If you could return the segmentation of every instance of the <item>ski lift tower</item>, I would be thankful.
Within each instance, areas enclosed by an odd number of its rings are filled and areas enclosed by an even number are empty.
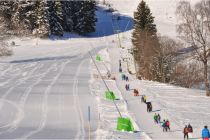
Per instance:
[[[118,40],[119,44],[119,47],[122,48],[120,37],[119,32],[120,34],[121,30],[116,30]]]

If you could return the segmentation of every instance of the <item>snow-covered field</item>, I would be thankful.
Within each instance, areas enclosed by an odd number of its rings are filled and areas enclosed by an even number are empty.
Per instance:
[[[12,139],[16,138],[21,139],[35,139],[39,138],[44,139],[85,139],[89,136],[88,121],[88,106],[90,106],[91,112],[91,124],[90,133],[91,137],[95,137],[95,132],[97,128],[98,116],[97,109],[96,98],[90,94],[89,84],[90,74],[89,65],[90,59],[88,53],[91,49],[91,41],[87,40],[80,41],[79,39],[59,41],[43,40],[38,41],[38,45],[35,45],[37,40],[23,40],[15,39],[17,45],[14,49],[15,54],[11,57],[2,58],[0,65],[1,72],[0,85],[0,138],[7,139]],[[95,44],[99,41],[93,39]]]
[[[132,47],[130,39],[131,35],[133,11],[136,10],[139,0],[107,0],[121,15],[123,21],[119,21],[112,20],[113,15],[105,13],[102,5],[97,13],[98,19],[96,34],[90,34],[91,38],[85,38],[73,36],[69,38],[54,40],[39,40],[32,38],[13,39],[17,45],[13,48],[14,52],[14,56],[1,58],[0,65],[0,139],[88,139],[89,135],[93,139],[182,139],[182,130],[185,124],[191,123],[195,129],[194,138],[199,138],[203,125],[210,125],[209,116],[210,99],[204,96],[204,91],[187,89],[182,88],[150,81],[140,81],[133,79],[133,75],[129,75],[131,88],[138,88],[141,94],[147,95],[149,101],[152,101],[154,108],[162,117],[171,120],[171,132],[167,133],[163,133],[161,127],[153,123],[153,117],[154,113],[146,113],[146,105],[140,103],[140,97],[134,97],[131,93],[124,90],[125,82],[120,81],[120,75],[118,72],[118,60],[127,57],[131,58],[128,62],[129,69],[134,69],[132,57],[128,54],[126,49]],[[120,132],[116,131],[116,120],[119,115],[113,103],[104,99],[104,95],[105,87],[102,81],[94,76],[97,72],[89,56],[89,51],[94,55],[98,53],[102,55],[103,62],[96,62],[104,76],[109,70],[118,80],[107,80],[108,85],[116,94],[119,99],[116,102],[123,116],[130,117],[137,132],[135,133]],[[174,38],[177,35],[175,30],[176,22],[175,13],[176,3],[180,0],[146,0],[150,7],[154,15],[158,30],[163,35],[167,35]],[[123,70],[127,75],[127,65],[125,61],[123,64]],[[125,49],[119,49],[119,37]],[[90,106],[90,128],[88,120],[88,106]],[[124,31],[118,37],[115,33],[116,30]],[[190,0],[194,3],[199,0]]]

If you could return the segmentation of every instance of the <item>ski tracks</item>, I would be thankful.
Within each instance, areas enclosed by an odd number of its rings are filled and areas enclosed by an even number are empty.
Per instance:
[[[24,135],[19,138],[22,139],[26,139],[42,131],[45,127],[47,122],[49,108],[48,110],[48,97],[50,93],[51,89],[56,82],[59,77],[62,73],[65,67],[70,61],[69,59],[68,61],[66,61],[61,64],[61,68],[56,67],[56,68],[60,69],[58,73],[53,79],[51,83],[49,84],[45,90],[41,106],[41,111],[42,117],[41,115],[41,120],[38,127],[35,130],[31,131]],[[9,128],[5,131],[0,133],[0,134],[5,133],[11,133],[17,129],[20,125],[24,117],[24,110],[25,104],[31,92],[36,85],[41,82],[46,74],[50,72],[51,69],[55,67],[58,63],[55,63],[47,69],[44,73],[39,75],[34,83],[29,86],[21,97],[19,102],[17,103],[17,107],[23,111],[18,111],[16,114],[16,118],[11,124],[10,128]],[[85,123],[80,103],[78,92],[78,77],[81,70],[82,64],[87,60],[83,59],[82,60],[79,64],[77,71],[74,77],[73,90],[74,109],[75,111],[78,115],[78,131],[76,135],[75,139],[85,139]],[[11,87],[8,90],[2,97],[1,100],[6,100],[6,99],[11,92],[16,87],[20,85],[33,76],[33,73],[38,69],[43,66],[42,64],[40,65],[35,65],[34,67],[27,76],[20,79]],[[13,66],[11,66],[0,75],[5,75],[6,72],[11,70]],[[60,102],[63,109],[64,109],[63,101],[59,101],[59,104]],[[60,113],[59,111],[59,119],[61,119],[62,115],[61,111]],[[79,58],[82,58],[81,54]],[[62,100],[63,96],[61,99],[58,100]]]
[[[2,95],[1,100],[6,100],[7,97],[11,92],[13,90],[19,85],[23,83],[28,79],[31,77],[29,76],[32,76],[35,71],[42,66],[39,67],[37,66],[35,67],[31,70],[29,75],[28,76],[21,79],[20,79],[18,83],[13,85],[13,86],[9,88],[5,94],[3,94],[3,97]],[[2,106],[0,106],[0,111],[2,108]]]
[[[50,93],[52,87],[56,82],[59,77],[62,73],[65,67],[70,61],[65,62],[63,63],[59,72],[53,79],[53,80],[47,87],[44,93],[44,96],[41,109],[42,111],[42,119],[41,119],[39,127],[35,130],[21,137],[21,139],[25,139],[33,135],[34,135],[39,132],[43,130],[46,125],[48,113],[48,97]]]
[[[84,59],[80,64],[77,70],[77,73],[75,74],[73,88],[74,105],[75,112],[79,115],[78,120],[78,130],[77,134],[75,138],[76,140],[79,139],[84,139],[85,137],[85,131],[84,124],[85,126],[84,121],[83,114],[81,109],[80,104],[78,93],[78,76],[81,69],[82,64],[86,61]]]
[[[55,64],[53,65],[47,69],[47,70],[42,76],[26,89],[26,90],[20,99],[19,104],[18,102],[18,107],[22,110],[24,110],[25,104],[34,86],[36,86],[48,72],[56,66]],[[19,111],[16,115],[15,119],[16,117],[16,119],[13,123],[12,125],[8,130],[10,133],[17,129],[21,121],[21,119],[22,121],[24,117],[24,113],[23,111]],[[34,69],[33,70],[31,73],[31,76],[35,70],[36,71],[39,67],[38,67]],[[21,82],[23,82],[29,78],[29,77],[27,78],[26,79]],[[6,98],[7,94],[3,97]]]
[[[12,103],[18,108],[18,111],[16,115],[15,120],[8,125],[6,126],[9,127],[6,131],[1,131],[0,134],[7,133],[5,132],[10,132],[14,131],[17,127],[17,126],[23,118],[24,116],[24,112],[22,107],[23,107],[20,103],[20,105],[16,103],[14,103],[13,102],[8,100],[8,102],[11,102]],[[9,89],[1,98],[2,101],[7,101],[6,97],[7,99],[7,97],[11,92],[11,91],[15,89],[15,87],[19,86],[18,85],[23,83],[32,76],[35,71],[43,65],[36,66],[36,64],[35,64],[33,69],[31,70],[29,75],[28,76],[21,79],[18,83],[11,87]],[[3,105],[1,105],[0,108],[1,111]],[[12,69],[11,65],[9,69]]]

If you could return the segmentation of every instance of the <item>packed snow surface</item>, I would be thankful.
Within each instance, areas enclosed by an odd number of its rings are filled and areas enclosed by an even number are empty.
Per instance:
[[[143,139],[147,140],[152,139],[183,139],[182,131],[185,124],[191,123],[194,128],[193,138],[200,138],[201,132],[204,125],[210,125],[209,118],[210,99],[205,96],[205,91],[197,90],[187,89],[145,80],[135,80],[133,75],[128,75],[128,69],[134,73],[133,57],[125,50],[132,47],[131,41],[132,23],[133,12],[136,10],[139,0],[105,0],[118,10],[114,14],[110,14],[105,13],[103,8],[108,8],[101,5],[97,13],[98,19],[97,26],[97,30],[95,34],[90,34],[90,38],[84,38],[72,35],[61,38],[54,37],[48,40],[43,40],[31,38],[16,38],[12,40],[17,44],[13,48],[14,52],[14,56],[1,58],[0,63],[0,139],[87,139],[91,136],[91,139]],[[172,37],[176,37],[176,20],[175,11],[178,0],[146,0],[153,14],[159,33]],[[89,56],[89,52],[94,56],[99,53],[104,61],[96,63],[105,77],[109,70],[112,76],[116,76],[116,81],[107,79],[108,86],[114,91],[119,99],[116,102],[123,115],[131,119],[137,132],[135,133],[120,132],[116,131],[116,120],[119,115],[113,103],[104,99],[104,95],[105,87],[100,78],[97,78],[97,72]],[[131,89],[136,88],[140,91],[140,95],[147,94],[148,101],[152,101],[154,112],[147,114],[145,104],[140,102],[140,97],[134,97],[131,90],[126,92],[124,88],[126,82],[121,80],[121,76],[118,71],[119,59],[121,59],[123,63],[123,73],[129,76]],[[169,119],[171,122],[171,132],[163,133],[160,125],[154,124],[153,119],[154,113],[160,113],[163,119]],[[114,17],[119,14],[123,21],[117,21]],[[89,123],[88,107],[90,107],[90,121]],[[198,0],[189,0],[194,4]],[[120,35],[114,34],[120,30]],[[126,57],[128,57],[127,61],[123,62]],[[118,48],[121,45],[124,49]]]

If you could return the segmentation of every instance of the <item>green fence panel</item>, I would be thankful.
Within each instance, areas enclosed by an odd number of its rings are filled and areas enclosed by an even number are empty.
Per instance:
[[[96,58],[97,61],[101,61],[101,59],[102,61],[101,56],[97,55]]]
[[[120,131],[124,131],[131,132],[132,131],[133,133],[134,129],[133,125],[129,118],[125,118],[119,117],[117,121],[117,130]]]
[[[105,94],[106,99],[112,100],[116,100],[116,96],[115,96],[114,92],[110,91],[106,91]]]

